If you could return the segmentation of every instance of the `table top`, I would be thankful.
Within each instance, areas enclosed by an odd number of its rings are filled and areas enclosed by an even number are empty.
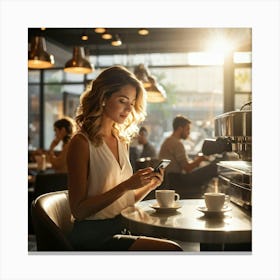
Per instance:
[[[153,208],[156,204],[156,200],[147,200],[138,203],[134,206],[124,209],[121,214],[129,230],[134,234],[142,234],[156,237],[160,237],[190,242],[209,243],[246,243],[251,242],[252,231],[251,220],[251,216],[233,203],[228,204],[229,209],[223,213],[218,215],[209,215],[198,210],[198,207],[205,207],[204,199],[185,199],[178,202],[181,207],[175,211],[167,212],[158,211]]]
[[[30,188],[34,189],[33,183],[34,184],[36,180],[36,176],[39,174],[51,174],[56,173],[54,169],[53,169],[51,164],[49,163],[48,162],[45,170],[39,170],[37,167],[37,163],[28,163],[28,188]]]
[[[28,169],[33,169],[37,170],[38,168],[38,164],[35,162],[29,162],[28,165]],[[51,163],[47,162],[46,164],[46,168],[48,169],[53,167],[52,166]]]

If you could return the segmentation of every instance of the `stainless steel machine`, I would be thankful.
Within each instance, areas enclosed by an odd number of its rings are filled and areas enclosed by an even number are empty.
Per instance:
[[[215,135],[216,139],[211,139],[205,140],[201,151],[206,155],[218,153],[223,153],[229,155],[235,154],[237,156],[233,159],[229,156],[225,156],[223,160],[217,162],[218,169],[219,185],[220,191],[230,195],[231,201],[247,210],[251,211],[252,205],[252,110],[242,110],[238,111],[234,111],[225,113],[216,117],[215,120]]]

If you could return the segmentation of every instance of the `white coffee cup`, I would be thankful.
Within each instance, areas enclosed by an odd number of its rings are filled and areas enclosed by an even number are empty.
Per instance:
[[[176,200],[177,202],[180,198],[179,194],[174,192],[176,191],[174,190],[156,190],[156,199],[158,203],[159,206],[165,208],[169,207],[173,207],[175,202]]]
[[[204,196],[206,206],[209,211],[219,211],[226,205],[225,202],[228,201],[229,196],[227,196],[223,193],[215,192],[211,192],[209,193],[205,193]]]

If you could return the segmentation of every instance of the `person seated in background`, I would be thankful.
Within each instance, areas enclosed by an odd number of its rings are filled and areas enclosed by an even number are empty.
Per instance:
[[[185,173],[189,173],[199,166],[201,162],[207,160],[203,155],[198,155],[191,161],[187,155],[183,144],[180,139],[186,140],[190,133],[190,127],[191,121],[187,118],[178,114],[173,121],[173,133],[168,137],[164,141],[161,146],[159,154],[159,158],[163,159],[163,158],[172,160],[165,172]]]
[[[141,154],[140,152],[140,158],[146,157],[155,158],[157,155],[155,147],[148,141],[148,130],[144,127],[142,126],[139,131],[138,138],[138,143],[144,146],[143,147]]]
[[[46,151],[47,159],[51,164],[53,169],[58,173],[67,173],[67,163],[66,158],[70,139],[71,139],[75,131],[75,124],[74,120],[69,117],[63,117],[55,122],[53,126],[54,127],[55,137],[52,141],[51,143],[48,151]],[[55,147],[57,147],[59,143],[62,143],[62,149],[59,153],[55,153]]]
[[[190,160],[186,153],[185,148],[181,140],[187,139],[190,133],[190,128],[191,122],[186,116],[179,115],[174,118],[173,123],[173,133],[169,137],[165,139],[161,146],[159,154],[159,159],[170,159],[171,163],[166,167],[165,173],[167,178],[170,174],[185,174],[187,175],[181,178],[185,178],[185,185],[191,185],[193,186],[202,185],[208,182],[213,177],[217,176],[217,168],[215,164],[210,163],[203,167],[200,167],[201,163],[208,160],[207,157],[203,156],[202,154],[198,154],[193,160]],[[180,176],[175,175],[175,178],[179,179]],[[172,180],[172,184],[175,182]]]

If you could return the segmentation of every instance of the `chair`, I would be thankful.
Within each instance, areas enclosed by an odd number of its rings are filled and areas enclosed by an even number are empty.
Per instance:
[[[67,237],[73,227],[73,223],[71,221],[71,213],[68,198],[68,191],[60,191],[56,192],[44,194],[32,202],[32,218],[36,236],[37,248],[38,251],[74,251],[74,249]],[[116,239],[131,238],[136,240],[128,250],[129,251],[183,251],[181,247],[175,242],[168,240],[144,236],[136,237],[138,236],[116,235],[113,237]]]
[[[38,173],[35,180],[34,187],[34,197],[36,198],[41,195],[46,193],[64,190],[67,190],[67,173]]]
[[[35,234],[36,235],[37,249],[39,251],[69,251],[73,250],[67,235],[71,230],[73,225],[71,221],[71,213],[68,198],[68,191],[60,191],[44,194],[35,199],[32,203],[31,211]]]

